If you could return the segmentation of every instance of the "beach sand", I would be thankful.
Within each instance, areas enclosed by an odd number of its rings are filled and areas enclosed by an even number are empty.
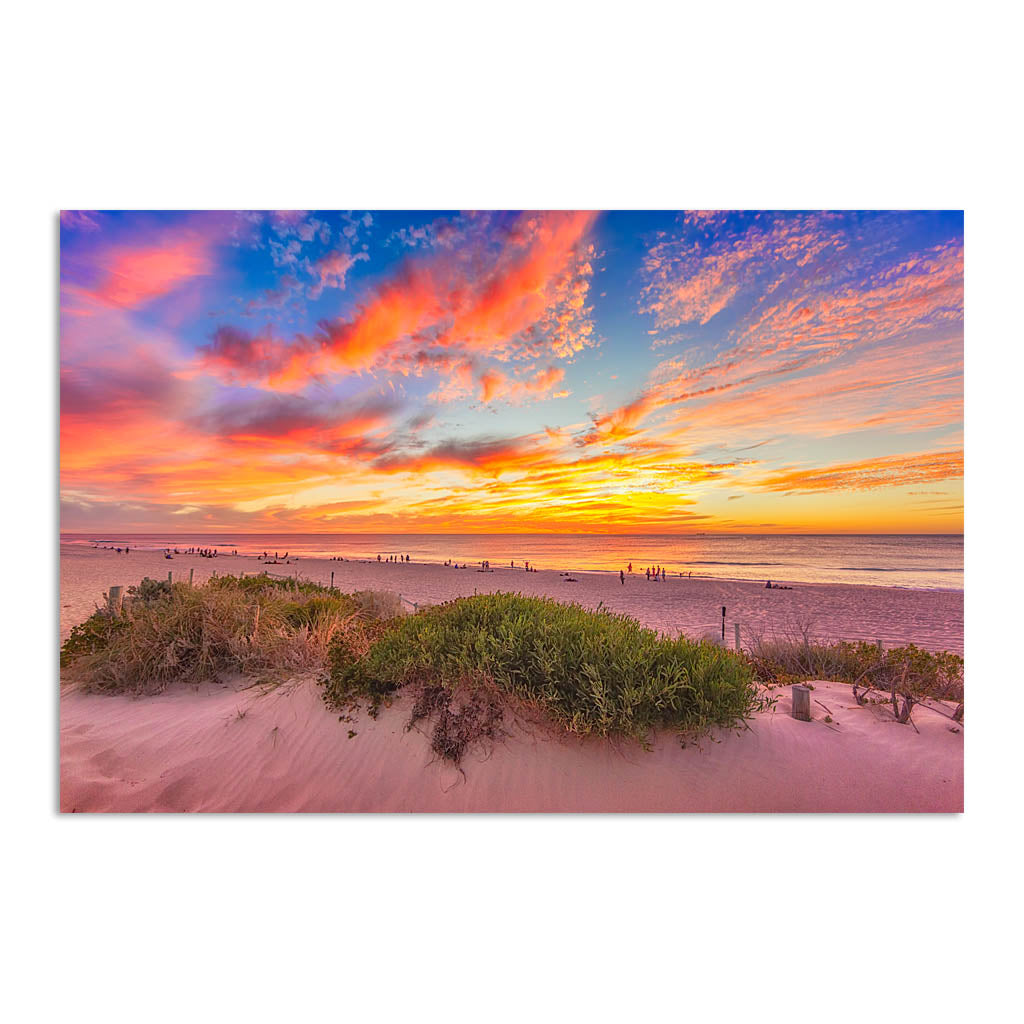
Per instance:
[[[898,725],[884,707],[857,707],[847,685],[815,683],[812,723],[798,722],[789,715],[789,690],[779,690],[775,710],[756,715],[748,728],[683,748],[673,735],[659,736],[649,752],[636,745],[553,735],[548,729],[515,726],[509,739],[465,757],[462,771],[433,760],[426,735],[404,729],[409,713],[401,700],[374,721],[364,714],[348,723],[327,711],[314,681],[306,678],[261,695],[243,680],[197,688],[173,687],[149,698],[89,695],[65,689],[60,699],[61,811],[961,811],[963,807],[963,731],[927,708],[915,711],[916,728]],[[509,569],[486,574],[435,566],[304,560],[268,568],[326,582],[332,570],[341,589],[391,589],[414,601],[439,601],[478,589],[540,593],[629,613],[653,627],[697,636],[721,623],[719,605],[726,604],[730,640],[733,620],[751,629],[785,629],[788,618],[813,613],[815,628],[836,637],[910,641],[938,649],[962,650],[962,594],[834,585],[768,592],[754,584],[672,579],[663,584],[578,572],[578,584],[565,583],[555,570],[528,574]],[[61,636],[90,613],[107,586],[194,572],[197,583],[212,574],[259,570],[254,559],[178,557],[168,562],[158,553],[117,553],[74,546],[61,551]]]
[[[698,638],[709,632],[721,633],[721,606],[726,606],[726,641],[734,643],[734,623],[741,625],[741,642],[757,633],[787,635],[804,626],[820,638],[880,640],[888,646],[912,642],[929,650],[963,651],[963,592],[832,584],[794,584],[792,590],[766,590],[763,583],[669,576],[665,582],[651,583],[640,572],[621,585],[617,574],[575,571],[576,583],[567,582],[556,567],[528,573],[521,568],[495,567],[490,573],[433,564],[339,561],[304,559],[265,567],[271,574],[293,575],[328,584],[334,571],[334,584],[343,590],[381,589],[395,591],[411,602],[436,603],[477,592],[507,591],[546,596],[628,614],[654,629]],[[264,566],[253,557],[219,556],[213,559],[181,555],[167,561],[160,552],[134,551],[126,556],[109,550],[73,545],[61,545],[61,637],[93,611],[110,585],[132,585],[145,576],[164,580],[170,570],[176,580],[187,580],[191,569],[197,584],[212,575],[262,572]]]

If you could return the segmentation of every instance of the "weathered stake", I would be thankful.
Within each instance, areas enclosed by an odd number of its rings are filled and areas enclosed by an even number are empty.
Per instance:
[[[725,635],[725,628],[726,610],[726,606],[722,606],[721,611],[722,615],[722,619],[721,636],[724,647]]]
[[[797,684],[792,686],[792,717],[802,721],[811,721],[811,709],[810,705],[811,697],[811,691],[809,687],[801,684]]]
[[[194,567],[190,568],[189,579],[189,585],[192,586],[193,584]]]
[[[737,622],[735,625],[734,623],[735,643],[735,648],[737,651],[741,650],[740,626]]]
[[[108,611],[115,617],[120,615],[122,610],[123,596],[123,586],[111,586],[108,593]]]
[[[172,573],[170,570],[168,573],[168,584],[172,583]]]
[[[334,576],[335,574],[333,570],[331,573],[331,579],[330,586],[333,591],[334,588]]]

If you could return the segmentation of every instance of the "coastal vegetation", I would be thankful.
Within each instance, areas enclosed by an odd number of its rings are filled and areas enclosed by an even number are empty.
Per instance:
[[[864,641],[825,643],[812,641],[806,633],[800,636],[782,639],[755,638],[747,654],[758,680],[767,686],[772,687],[810,680],[828,680],[852,684],[854,697],[862,704],[875,699],[870,692],[885,695],[899,721],[907,723],[915,705],[929,699],[942,700],[956,705],[954,716],[959,721],[963,715],[964,689],[964,658],[949,652],[928,652],[912,644],[887,649]]]
[[[382,622],[396,611],[397,598],[368,592],[342,594],[315,583],[263,574],[249,577],[217,576],[200,586],[145,579],[137,586],[129,588],[119,613],[104,606],[72,630],[61,651],[61,666],[65,679],[91,691],[118,693],[155,693],[172,682],[199,683],[231,673],[246,673],[269,683],[301,671],[319,671],[326,664],[329,645],[340,634],[350,634],[353,648],[359,650],[359,636],[368,633],[371,623]]]
[[[460,598],[395,620],[363,652],[353,650],[350,634],[340,634],[332,641],[325,697],[330,706],[341,711],[365,701],[373,714],[401,690],[413,696],[412,725],[424,718],[433,722],[432,743],[435,754],[456,762],[475,739],[500,735],[503,707],[513,704],[528,712],[537,712],[561,730],[580,735],[618,736],[646,743],[657,729],[674,730],[686,738],[699,737],[714,727],[739,727],[763,702],[746,659],[717,645],[661,635],[627,616],[537,597],[497,593]]]
[[[473,743],[500,738],[510,717],[525,717],[578,736],[618,737],[648,744],[657,730],[675,731],[685,744],[715,728],[738,728],[756,711],[772,704],[772,688],[815,678],[849,683],[858,702],[889,700],[899,721],[909,721],[914,705],[931,698],[953,702],[957,720],[963,713],[963,659],[953,654],[928,652],[911,645],[885,650],[871,643],[819,643],[804,635],[786,639],[755,638],[745,653],[730,651],[716,643],[662,635],[628,616],[539,597],[495,593],[461,598],[404,615],[399,596],[378,590],[344,594],[314,582],[263,575],[215,577],[198,586],[146,579],[128,590],[120,610],[104,606],[72,630],[60,653],[63,678],[89,691],[138,694],[159,692],[172,682],[199,683],[236,673],[270,685],[304,672],[321,679],[325,704],[345,721],[361,706],[374,716],[401,693],[409,697],[409,726],[428,727],[434,754],[456,763]]]

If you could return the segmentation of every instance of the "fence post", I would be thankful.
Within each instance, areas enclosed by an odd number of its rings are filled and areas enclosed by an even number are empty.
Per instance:
[[[738,652],[741,650],[740,627],[739,623],[734,623],[735,643],[735,648]]]
[[[122,610],[123,596],[123,586],[111,586],[108,593],[108,610],[112,616],[119,616]]]
[[[330,589],[334,590],[334,576],[335,574],[333,570],[331,573]]]
[[[190,568],[189,579],[189,585],[192,586],[193,584],[194,567]]]
[[[172,573],[170,570],[168,573],[168,584],[172,583]]]
[[[725,626],[726,610],[726,606],[722,606],[721,611],[722,615],[722,619],[721,636],[723,643],[724,648],[725,634]]]
[[[799,720],[806,721],[811,721],[810,695],[811,691],[809,687],[801,684],[797,684],[792,686],[792,717]]]

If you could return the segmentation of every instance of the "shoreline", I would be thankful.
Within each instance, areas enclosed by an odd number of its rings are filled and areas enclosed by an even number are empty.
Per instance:
[[[903,590],[918,592],[964,593],[964,587],[931,587],[849,581],[817,581],[797,580],[781,576],[747,577],[716,575],[694,572],[667,571],[667,580],[701,580],[758,585],[768,581],[792,587],[825,586],[843,586]],[[372,565],[399,564],[430,566],[443,569],[453,568],[443,562],[424,558],[406,563],[390,563],[360,556],[333,556],[300,554],[290,558],[290,563],[319,562]],[[536,570],[542,572],[599,574],[617,578],[620,570],[586,566],[560,565]],[[63,549],[113,551],[110,546],[61,541],[59,546],[63,555]],[[221,552],[216,558],[252,559],[262,565],[259,554],[244,551],[236,555]],[[131,549],[140,554],[163,556],[164,548],[139,546]],[[524,572],[523,566],[496,565],[491,571],[507,570],[513,572]],[[470,560],[463,564],[466,569],[478,570],[479,560]],[[645,574],[635,570],[626,574],[627,578],[640,579]],[[850,569],[851,572],[883,572],[891,570],[871,569]],[[185,553],[180,553],[169,559],[193,557]],[[268,564],[289,564],[269,562]]]
[[[920,589],[846,583],[790,583],[791,589],[767,589],[761,582],[700,576],[670,576],[658,584],[635,572],[620,585],[617,573],[596,570],[544,569],[533,572],[501,565],[488,572],[427,562],[392,563],[366,559],[344,561],[300,556],[289,563],[265,564],[254,556],[221,554],[214,558],[178,554],[168,561],[161,552],[135,549],[127,556],[102,547],[61,544],[61,638],[66,637],[71,627],[89,616],[109,585],[134,585],[145,576],[156,579],[188,577],[190,569],[197,584],[214,575],[267,572],[283,576],[300,576],[325,585],[333,581],[342,590],[379,589],[397,592],[411,604],[439,603],[476,592],[519,592],[594,607],[600,604],[614,612],[630,615],[652,629],[696,638],[721,629],[721,606],[726,605],[727,640],[732,647],[736,623],[741,626],[741,640],[758,634],[783,635],[806,626],[815,638],[878,641],[892,647],[912,642],[926,649],[963,653],[963,590]],[[574,584],[565,576],[579,574]]]

